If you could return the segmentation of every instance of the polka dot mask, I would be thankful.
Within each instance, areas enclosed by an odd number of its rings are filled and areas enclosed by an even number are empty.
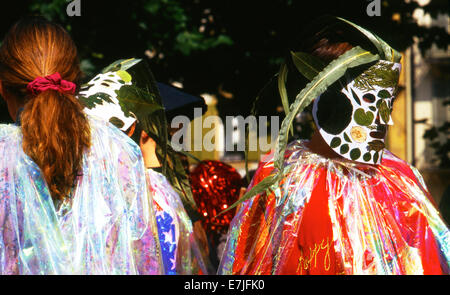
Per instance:
[[[327,91],[314,100],[313,109],[313,118],[322,137],[333,150],[344,158],[361,163],[374,164],[380,164],[382,157],[388,125],[394,125],[391,116],[394,93],[397,86],[401,64],[380,60],[342,88],[340,92]]]

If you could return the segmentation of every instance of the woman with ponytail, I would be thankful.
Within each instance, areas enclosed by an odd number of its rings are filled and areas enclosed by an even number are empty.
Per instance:
[[[7,104],[9,113],[15,121],[15,125],[0,125],[0,274],[161,274],[160,250],[151,205],[151,197],[146,189],[144,163],[138,146],[119,130],[108,123],[99,121],[85,114],[82,106],[76,96],[81,73],[75,44],[63,28],[44,19],[35,17],[19,21],[10,30],[4,39],[0,51],[0,94]]]

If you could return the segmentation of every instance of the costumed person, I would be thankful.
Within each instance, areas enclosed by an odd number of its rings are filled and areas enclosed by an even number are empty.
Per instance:
[[[39,17],[33,17],[18,21],[6,35],[0,49],[0,94],[6,100],[10,116],[15,119],[15,124],[0,124],[0,274],[162,274],[164,270],[160,254],[156,221],[151,204],[152,200],[142,175],[146,172],[140,148],[123,133],[111,124],[86,115],[76,96],[81,73],[75,45],[68,33],[60,26]]]
[[[374,34],[344,19],[327,17],[312,25],[306,32],[318,32],[304,37],[302,51],[292,52],[278,74],[278,83],[286,115],[274,150],[262,160],[246,194],[231,224],[227,244],[219,269],[219,274],[420,274],[448,274],[450,261],[450,233],[437,210],[421,176],[417,170],[385,149],[384,139],[388,126],[392,124],[391,114],[400,72],[400,55]],[[295,116],[313,102],[312,114],[317,128],[311,140],[298,140],[287,144],[289,131]],[[296,88],[289,79],[298,83],[295,99],[290,101],[287,89]]]
[[[81,90],[78,97],[84,106],[86,113],[105,121],[109,121],[133,139],[140,146],[144,159],[146,170],[144,175],[153,198],[153,208],[155,213],[164,270],[164,274],[170,275],[181,274],[208,274],[214,272],[209,263],[204,249],[199,244],[192,220],[186,210],[197,211],[182,163],[170,144],[164,108],[156,82],[150,69],[145,61],[141,59],[132,58],[114,62],[87,83],[81,86]]]
[[[211,246],[210,260],[217,269],[226,239],[226,235],[231,221],[236,211],[234,210],[229,211],[222,215],[218,216],[219,213],[237,201],[240,197],[244,182],[239,173],[231,166],[223,162],[211,160],[204,160],[197,164],[190,174],[190,181],[194,198],[196,202],[199,212],[202,217],[201,221],[206,233],[209,242]]]

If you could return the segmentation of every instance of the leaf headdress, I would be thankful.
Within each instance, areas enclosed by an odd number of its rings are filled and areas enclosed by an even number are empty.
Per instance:
[[[401,54],[391,48],[387,43],[377,36],[369,31],[347,20],[337,17],[326,17],[319,20],[325,24],[323,31],[336,24],[344,25],[353,32],[363,37],[372,44],[375,50],[370,51],[359,46],[354,47],[332,61],[327,65],[320,59],[304,52],[291,52],[289,58],[300,74],[302,74],[309,82],[296,96],[292,104],[289,104],[286,88],[286,83],[288,75],[288,67],[286,62],[281,65],[279,73],[277,75],[279,92],[282,104],[286,115],[282,123],[275,147],[274,158],[274,169],[272,173],[252,188],[238,201],[225,211],[232,209],[240,203],[249,199],[279,184],[286,172],[283,167],[285,150],[288,142],[288,134],[296,115],[304,110],[314,99],[322,94],[334,83],[341,79],[348,70],[382,60],[393,62],[399,62],[401,58]],[[255,113],[258,96],[256,99],[252,112]]]

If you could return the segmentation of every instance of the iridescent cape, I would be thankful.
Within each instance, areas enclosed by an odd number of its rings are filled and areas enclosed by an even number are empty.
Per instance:
[[[162,252],[162,258],[164,266],[164,273],[168,275],[181,274],[181,275],[202,274],[208,274],[210,266],[205,264],[198,244],[194,232],[192,222],[187,213],[179,196],[174,190],[164,175],[151,169],[147,169],[147,181],[153,197],[155,214],[158,228],[159,239]]]
[[[375,166],[347,161],[328,159],[311,152],[301,140],[288,145],[285,156],[283,178],[279,185],[242,203],[231,224],[226,246],[219,269],[219,274],[448,274],[450,265],[450,232],[435,207],[422,178],[418,171],[386,150],[380,165]],[[269,154],[261,163],[250,186],[254,186],[266,176],[274,173],[273,154]]]
[[[64,203],[55,203],[52,199],[40,169],[23,151],[21,128],[15,125],[0,125],[0,274],[162,274],[163,269],[151,196],[146,185],[144,164],[139,147],[121,131],[110,124],[88,117],[91,128],[91,146],[84,154],[81,173],[69,198]]]

